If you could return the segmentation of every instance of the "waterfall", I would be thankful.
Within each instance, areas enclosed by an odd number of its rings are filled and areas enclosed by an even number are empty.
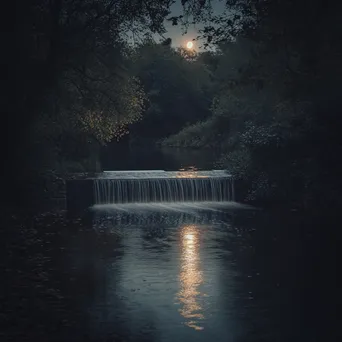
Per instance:
[[[95,204],[128,203],[193,202],[219,202],[234,201],[234,185],[233,180],[230,176],[213,171],[205,173],[205,176],[198,173],[191,175],[187,173],[181,174],[177,173],[175,177],[173,172],[164,172],[162,176],[158,173],[152,174],[155,176],[148,178],[142,178],[138,176],[132,177],[128,174],[122,178],[117,178],[114,173],[110,179],[110,176],[94,179],[94,184]]]

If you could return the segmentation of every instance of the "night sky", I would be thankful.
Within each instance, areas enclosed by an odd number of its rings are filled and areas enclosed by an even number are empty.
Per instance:
[[[164,35],[167,39],[169,36],[172,40],[172,46],[174,47],[185,46],[186,42],[195,38],[198,36],[198,31],[201,27],[201,25],[195,25],[197,26],[191,25],[188,29],[188,33],[182,36],[182,29],[180,25],[172,26],[171,22],[166,21],[165,26],[167,31]],[[219,14],[223,12],[225,8],[225,2],[218,0],[212,0],[212,5],[214,14]],[[180,0],[178,0],[171,8],[171,16],[176,16],[182,14],[182,6]],[[195,47],[194,45],[195,50],[204,50],[200,48],[201,42],[195,42]],[[157,35],[156,39],[157,41],[161,38]]]

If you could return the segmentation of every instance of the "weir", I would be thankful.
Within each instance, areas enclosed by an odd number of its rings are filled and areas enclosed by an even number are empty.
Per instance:
[[[152,170],[148,171],[109,171],[94,175],[90,177],[84,176],[78,178],[77,176],[67,181],[67,210],[76,211],[84,210],[94,205],[116,204],[139,203],[182,203],[189,202],[193,203],[208,202],[226,202],[235,201],[235,192],[233,179],[228,173],[223,170],[199,171],[173,171]]]
[[[94,180],[94,190],[95,204],[142,203],[158,203],[167,202],[171,203],[180,202],[219,202],[234,201],[234,183],[232,177],[225,172],[220,170],[212,171],[181,171],[177,172],[159,171],[141,171],[135,172],[131,171],[125,172],[106,172],[105,177]]]

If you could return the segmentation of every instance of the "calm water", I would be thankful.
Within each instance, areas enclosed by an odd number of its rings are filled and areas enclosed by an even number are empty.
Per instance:
[[[20,231],[19,235],[7,230],[6,237],[7,245],[1,262],[8,283],[2,282],[1,341],[23,340],[50,341],[222,341],[325,341],[330,310],[329,301],[329,259],[322,252],[325,241],[319,221],[305,218],[293,213],[269,213],[258,210],[243,209],[236,206],[169,206],[161,205],[97,207],[87,217],[68,219],[59,214],[50,214],[24,220],[12,216],[5,224]]]
[[[206,149],[162,148],[144,147],[124,148],[120,146],[116,147],[111,146],[103,150],[101,161],[102,170],[172,170],[177,170],[182,168],[186,168],[194,166],[198,169],[206,170],[215,169],[215,162],[220,158],[220,152],[216,150]]]

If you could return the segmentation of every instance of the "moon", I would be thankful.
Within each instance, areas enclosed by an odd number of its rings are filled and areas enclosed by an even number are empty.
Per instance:
[[[193,47],[193,42],[192,41],[188,41],[186,45],[188,49],[192,49]]]

